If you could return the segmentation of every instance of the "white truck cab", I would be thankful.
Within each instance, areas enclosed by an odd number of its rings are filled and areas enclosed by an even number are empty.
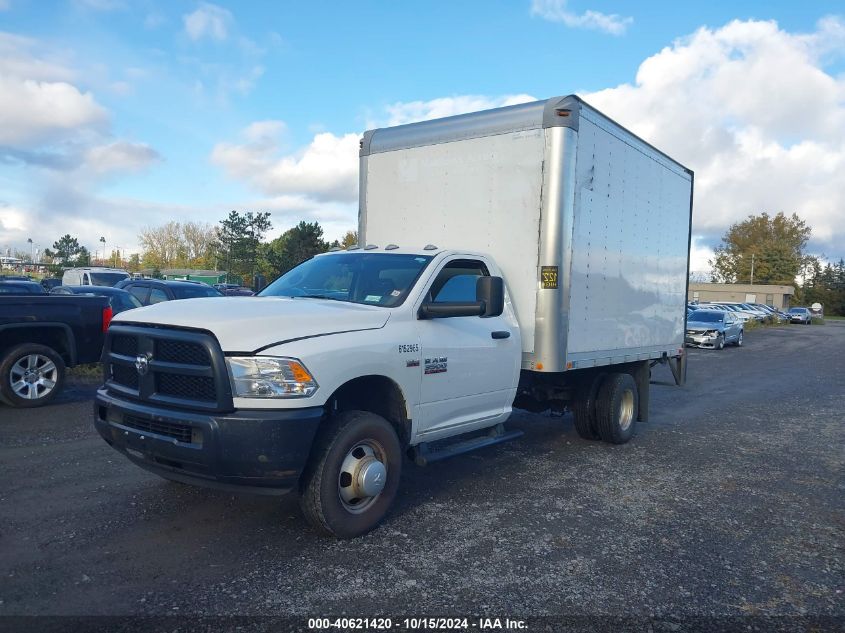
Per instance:
[[[692,174],[576,98],[568,97],[368,133],[362,141],[360,247],[320,254],[290,270],[255,297],[194,299],[140,308],[114,317],[104,348],[105,382],[95,401],[95,424],[103,438],[135,463],[168,479],[227,489],[278,495],[296,489],[306,518],[324,532],[345,538],[362,534],[381,522],[396,493],[405,453],[420,464],[516,437],[503,426],[515,405],[529,410],[572,409],[580,436],[622,444],[633,436],[637,420],[647,421],[649,366],[670,360],[677,380],[682,380]],[[413,247],[414,236],[433,243]]]

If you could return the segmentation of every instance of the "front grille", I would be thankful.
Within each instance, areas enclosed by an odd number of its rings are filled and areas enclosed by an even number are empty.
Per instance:
[[[158,373],[157,378],[156,392],[163,395],[191,400],[216,401],[216,392],[213,378],[205,376],[193,376],[165,373]]]
[[[111,368],[113,381],[134,390],[139,389],[139,376],[134,366],[112,363]]]
[[[202,346],[198,344],[164,339],[156,340],[154,358],[160,361],[193,365],[207,366],[210,365],[210,359],[207,350]]]
[[[113,336],[111,344],[111,351],[117,354],[128,356],[137,356],[138,352],[138,342],[137,337],[131,336],[121,335],[119,336]]]
[[[106,360],[110,369],[106,387],[116,395],[169,407],[215,411],[231,410],[233,405],[224,358],[217,341],[209,333],[175,328],[149,327],[126,324],[115,324],[110,327],[107,339]]]
[[[185,443],[191,443],[193,430],[191,426],[172,422],[151,420],[129,415],[123,415],[122,425],[124,426],[148,433],[166,436]]]

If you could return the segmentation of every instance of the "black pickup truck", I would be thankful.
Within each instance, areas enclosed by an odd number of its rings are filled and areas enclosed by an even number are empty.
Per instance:
[[[35,407],[48,403],[62,388],[66,367],[99,361],[105,334],[112,316],[112,309],[107,296],[43,295],[0,296],[0,400],[14,407]]]

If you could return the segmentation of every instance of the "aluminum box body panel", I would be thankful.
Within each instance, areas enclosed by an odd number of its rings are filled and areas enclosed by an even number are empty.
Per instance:
[[[567,337],[567,361],[577,364],[588,358],[618,357],[625,350],[650,348],[675,354],[683,345],[688,253],[689,207],[691,176],[621,129],[617,129],[589,113],[582,113],[579,129],[571,270],[569,276],[569,329]]]

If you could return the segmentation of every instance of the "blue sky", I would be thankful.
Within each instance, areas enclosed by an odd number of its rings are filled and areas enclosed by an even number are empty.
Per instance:
[[[796,211],[814,227],[813,250],[834,257],[845,255],[845,192],[839,168],[845,166],[845,34],[841,2],[612,2],[593,0],[544,0],[469,2],[216,2],[133,0],[0,0],[0,128],[0,216],[0,248],[25,249],[28,236],[43,248],[67,231],[93,246],[100,232],[113,244],[136,251],[138,230],[174,219],[216,222],[231,208],[272,211],[276,234],[302,219],[320,219],[331,238],[356,225],[354,139],[366,128],[561,94],[578,93],[696,170],[700,185],[695,224],[698,269],[729,224],[757,211]],[[771,187],[784,174],[793,174],[800,186]],[[787,125],[799,110],[813,121]]]

